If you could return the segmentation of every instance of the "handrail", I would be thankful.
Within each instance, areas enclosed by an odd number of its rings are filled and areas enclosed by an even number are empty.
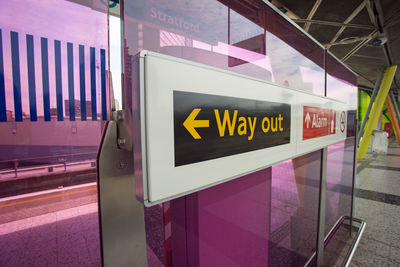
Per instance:
[[[349,216],[341,216],[336,222],[327,235],[324,239],[324,248],[327,246],[334,235],[345,220],[354,221],[360,223],[360,226],[358,231],[357,234],[353,240],[352,244],[347,253],[341,266],[344,267],[348,267],[354,254],[365,229],[366,225],[366,222],[360,219],[354,217],[352,218]],[[306,262],[304,266],[307,267],[311,266],[312,262],[315,260],[316,256],[316,252],[314,252],[307,262]],[[352,226],[353,225],[350,225],[350,230]]]
[[[359,219],[353,217],[353,221],[356,221],[360,223],[360,226],[356,236],[354,240],[353,241],[351,248],[347,253],[344,261],[342,265],[342,267],[348,267],[352,259],[357,248],[366,226],[366,222]]]
[[[31,160],[50,159],[58,159],[59,163],[64,165],[64,171],[68,170],[67,169],[67,162],[66,158],[68,157],[81,156],[86,155],[90,155],[94,156],[93,159],[95,159],[97,155],[97,152],[88,152],[84,153],[78,153],[62,155],[58,155],[43,157],[28,158],[20,159],[13,159],[4,161],[0,161],[0,164],[9,162],[13,162],[14,164],[14,168],[13,168],[15,175],[14,177],[17,178],[18,176],[18,168],[19,162],[29,161]],[[52,167],[48,167],[49,172],[52,171]]]
[[[80,153],[70,154],[58,155],[42,157],[29,158],[17,159],[13,159],[0,161],[0,163],[12,162],[19,161],[37,160],[38,159],[47,159],[58,158],[74,156],[85,155],[97,155],[97,151],[95,152]]]

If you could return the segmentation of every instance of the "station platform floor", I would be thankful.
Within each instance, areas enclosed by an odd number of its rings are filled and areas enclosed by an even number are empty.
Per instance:
[[[358,165],[355,190],[355,198],[354,203],[355,217],[365,220],[367,225],[358,247],[352,261],[352,266],[400,266],[400,147],[395,139],[391,139],[387,155],[381,155],[368,153],[364,159],[358,161]]]
[[[81,185],[62,188],[0,199],[0,266],[101,266],[97,201],[97,188],[95,182]],[[367,226],[352,261],[350,266],[400,266],[400,147],[393,138],[390,143],[387,155],[367,154],[366,158],[358,161],[354,204],[355,216],[366,221]],[[335,263],[331,262],[326,266],[340,266],[342,262],[339,257]]]
[[[0,202],[0,266],[97,266],[101,266],[98,217],[97,194],[97,187],[94,183],[28,194],[18,197],[3,198]]]

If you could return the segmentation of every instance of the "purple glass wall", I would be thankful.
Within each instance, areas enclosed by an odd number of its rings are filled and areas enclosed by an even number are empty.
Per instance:
[[[217,186],[163,204],[146,210],[146,218],[149,266],[272,266],[303,265],[316,249],[320,179],[320,150],[309,154]],[[221,68],[312,93],[325,96],[325,57],[323,48],[283,18],[262,1],[234,1],[216,0],[182,1],[178,0],[166,1],[141,0],[137,1],[125,1],[124,11],[125,89],[128,95],[136,76],[130,65],[132,57],[143,49],[149,50]],[[348,90],[348,77],[333,71],[328,73],[328,96],[339,100],[348,99],[349,104],[354,100]],[[338,176],[329,168],[329,177]],[[330,205],[337,206],[337,202],[329,200]],[[330,60],[331,65],[338,64],[336,60]],[[336,163],[343,167],[343,159]],[[335,216],[344,212],[336,210]],[[345,200],[343,207],[350,207]],[[343,182],[337,177],[336,183]],[[328,230],[332,224],[327,223]],[[332,156],[330,148],[330,161]]]
[[[350,107],[346,120],[347,126],[347,138],[344,142],[333,145],[328,148],[328,162],[327,179],[326,183],[327,187],[326,216],[325,223],[326,221],[325,234],[329,231],[335,222],[342,216],[351,216],[352,191],[353,175],[354,148],[356,125],[355,111],[357,103],[357,92],[356,79],[355,75],[341,64],[336,61],[330,54],[327,61],[327,96],[333,98],[346,102]]]
[[[271,209],[271,169],[269,168],[227,183],[174,200],[170,202],[172,239],[172,266],[246,266],[250,263],[254,265],[263,265],[269,261],[269,240]]]
[[[324,50],[269,8],[261,1],[254,1],[250,4],[245,4],[240,1],[219,1],[213,0],[189,1],[181,1],[175,0],[166,2],[162,1],[142,0],[138,1],[126,1],[124,9],[125,23],[125,54],[132,56],[144,49],[182,58],[244,74],[280,84],[311,92],[320,95],[324,95]]]
[[[103,125],[107,117],[107,88],[106,81],[108,41],[107,2],[102,0],[87,1],[73,0],[52,1],[18,0],[0,1],[0,114],[8,115],[0,117],[0,266],[15,266],[100,265],[99,233],[97,211],[96,167],[95,162]]]
[[[316,249],[318,218],[320,178],[320,164],[321,152],[317,151],[274,166],[272,168],[272,197],[273,201],[271,219],[272,224],[270,236],[271,244],[271,251],[270,266],[297,266],[304,265]]]
[[[353,197],[354,153],[356,139],[355,138],[355,132],[357,129],[356,118],[357,96],[357,81],[355,75],[341,64],[332,56],[328,54],[327,65],[327,96],[344,102],[349,105],[348,115],[346,119],[347,127],[347,137],[345,141],[328,147],[326,189],[325,227],[325,236],[336,222],[343,216],[352,216],[351,209]],[[333,240],[326,248],[324,261],[326,265],[332,265],[339,256],[344,253],[343,250],[347,249],[345,239],[338,238]]]

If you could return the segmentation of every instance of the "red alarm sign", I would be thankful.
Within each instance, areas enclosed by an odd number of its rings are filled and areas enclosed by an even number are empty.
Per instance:
[[[336,110],[319,108],[317,107],[303,106],[303,140],[305,140],[324,136],[331,135],[336,133]]]

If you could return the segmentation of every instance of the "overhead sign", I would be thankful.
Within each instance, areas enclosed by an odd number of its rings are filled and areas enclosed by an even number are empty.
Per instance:
[[[247,99],[187,92],[174,91],[174,134],[175,166],[179,166],[256,150],[290,143],[290,129],[291,109],[290,104],[277,103],[266,101],[251,100]]]
[[[152,205],[218,184],[342,141],[346,138],[346,123],[342,124],[341,117],[345,118],[347,113],[347,104],[338,101],[283,87],[265,81],[172,57],[146,51],[142,51],[133,67],[141,71],[133,93],[134,113],[133,112],[135,178],[143,180],[143,198],[146,205]]]

